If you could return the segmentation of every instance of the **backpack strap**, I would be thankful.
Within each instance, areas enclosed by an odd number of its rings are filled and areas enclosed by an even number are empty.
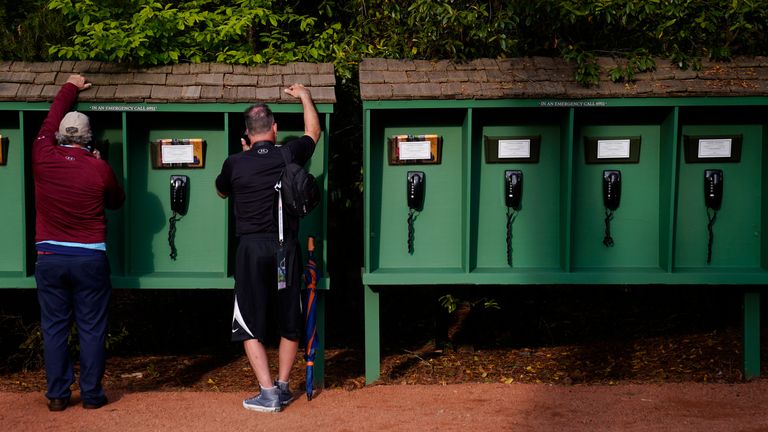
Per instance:
[[[277,210],[278,216],[278,225],[279,243],[281,247],[284,243],[283,214],[282,191],[281,193],[282,187],[281,180],[278,180],[274,187],[274,188],[278,193],[278,206]]]
[[[287,148],[285,148],[282,146],[278,147],[278,148],[282,156],[286,167],[292,162],[286,154]]]
[[[283,170],[280,175],[280,177],[275,185],[275,189],[278,193],[278,224],[279,244],[281,248],[284,244],[284,217],[282,197],[282,176],[290,162],[282,147],[277,147],[281,154],[285,163]]]
[[[286,226],[284,216],[285,212],[284,211],[282,197],[282,180],[283,174],[287,171],[288,167],[292,162],[288,153],[289,149],[284,146],[277,146],[278,149],[284,161],[284,167],[276,184],[275,185],[275,189],[278,193],[278,231],[280,244],[283,245],[285,238],[284,231]],[[289,227],[292,231],[298,229],[291,224],[291,218],[287,218],[289,223]]]

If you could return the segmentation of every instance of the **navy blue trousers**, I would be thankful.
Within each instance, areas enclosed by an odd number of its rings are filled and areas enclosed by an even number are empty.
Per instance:
[[[110,269],[106,254],[79,256],[55,254],[38,255],[35,274],[41,311],[41,319],[48,398],[69,398],[71,394],[71,385],[75,382],[73,364],[68,345],[68,339],[73,321],[77,326],[80,349],[80,373],[79,382],[82,402],[99,404],[105,397],[101,382],[105,371],[106,355],[105,344],[107,329],[107,313],[111,292]]]

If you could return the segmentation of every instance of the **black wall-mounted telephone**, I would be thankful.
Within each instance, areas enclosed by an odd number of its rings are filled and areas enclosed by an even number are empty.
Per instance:
[[[505,204],[507,208],[506,213],[506,242],[507,262],[510,267],[512,266],[512,225],[521,206],[523,179],[522,171],[518,170],[504,170],[504,192]]]
[[[169,220],[169,229],[168,240],[171,251],[169,256],[172,260],[176,260],[177,252],[175,245],[176,222],[182,218],[180,217],[187,213],[189,192],[189,178],[185,175],[170,175],[170,200],[172,215]]]
[[[602,243],[607,247],[611,247],[615,244],[611,235],[610,224],[613,218],[613,212],[619,207],[621,195],[621,172],[617,170],[603,170],[603,202],[605,209],[605,235]]]
[[[413,254],[414,250],[414,223],[417,212],[422,211],[424,202],[425,173],[421,171],[408,171],[406,188],[407,198],[407,203],[409,210],[407,222],[408,226],[408,236],[407,245],[409,254]]]
[[[721,206],[723,193],[723,171],[719,169],[708,169],[704,171],[704,195],[706,207],[713,210],[719,210]]]
[[[617,170],[605,170],[603,173],[603,198],[604,206],[609,210],[615,210],[619,207],[621,195],[621,172]]]
[[[515,210],[520,210],[521,205],[523,178],[522,170],[505,170],[504,174],[505,182],[505,202],[506,206]]]
[[[170,196],[171,210],[175,213],[183,215],[187,213],[188,206],[189,184],[189,178],[185,175],[170,175]]]
[[[713,227],[716,220],[717,212],[721,208],[723,193],[723,183],[724,179],[722,170],[718,169],[708,169],[704,171],[704,199],[707,209],[708,223],[707,227],[708,231],[708,239],[707,264],[711,264],[713,240],[714,236]]]
[[[407,203],[409,208],[416,211],[422,211],[424,202],[425,173],[420,171],[407,171]]]

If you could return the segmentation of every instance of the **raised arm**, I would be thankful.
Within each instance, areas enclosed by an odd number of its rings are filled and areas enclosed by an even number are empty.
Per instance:
[[[303,111],[305,132],[304,133],[309,136],[317,143],[320,137],[321,129],[318,114],[315,108],[310,92],[301,84],[294,84],[284,90],[288,94],[301,100]]]
[[[81,91],[91,87],[91,83],[86,83],[86,79],[82,76],[77,74],[72,74],[58,92],[52,104],[48,114],[37,137],[44,136],[52,137],[58,129],[61,121],[64,116],[69,110],[77,99],[77,94]],[[49,140],[44,140],[44,142],[49,142]]]

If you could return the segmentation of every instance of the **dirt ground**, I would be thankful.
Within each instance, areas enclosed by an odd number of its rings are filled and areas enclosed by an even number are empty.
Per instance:
[[[735,361],[739,352],[726,352],[737,335],[735,331],[659,338],[634,342],[632,354],[623,354],[615,343],[597,347],[553,347],[536,349],[473,350],[469,348],[441,351],[428,344],[420,350],[386,354],[382,360],[382,377],[376,384],[365,386],[360,350],[327,350],[326,386],[309,402],[304,393],[304,360],[298,360],[292,375],[296,401],[280,413],[256,413],[242,409],[241,400],[254,394],[257,386],[244,356],[233,353],[227,356],[195,355],[112,357],[108,362],[105,384],[110,404],[95,412],[81,409],[76,391],[72,405],[62,413],[50,413],[44,403],[45,376],[40,369],[0,373],[0,431],[146,431],[301,430],[324,431],[545,431],[768,431],[768,379],[742,381]]]
[[[746,384],[635,384],[583,386],[556,386],[539,384],[390,385],[369,387],[352,391],[338,389],[325,391],[310,401],[300,398],[281,413],[258,413],[244,410],[239,403],[250,394],[242,392],[107,392],[113,402],[99,410],[87,411],[75,405],[60,413],[48,413],[40,393],[0,393],[0,427],[6,431],[172,431],[291,430],[316,431],[566,431],[768,431],[768,417],[764,413],[768,398],[768,382],[762,380]]]

